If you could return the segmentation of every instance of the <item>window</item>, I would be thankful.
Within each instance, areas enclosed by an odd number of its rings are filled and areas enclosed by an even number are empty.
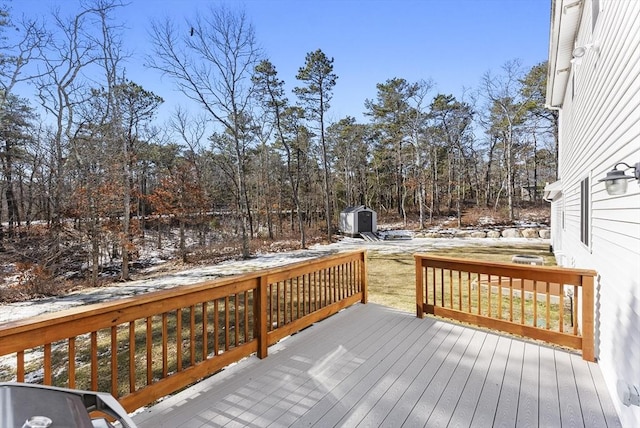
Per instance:
[[[589,224],[590,192],[589,177],[583,179],[581,183],[580,201],[581,205],[580,216],[580,234],[581,242],[588,246],[589,246]]]

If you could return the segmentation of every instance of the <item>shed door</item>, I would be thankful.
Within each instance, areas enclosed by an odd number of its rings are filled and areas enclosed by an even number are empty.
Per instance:
[[[358,225],[357,232],[373,232],[372,221],[372,211],[362,211],[357,213],[358,217]]]

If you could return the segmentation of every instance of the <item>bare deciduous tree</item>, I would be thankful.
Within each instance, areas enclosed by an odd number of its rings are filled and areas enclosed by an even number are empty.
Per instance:
[[[235,12],[225,7],[211,7],[208,12],[199,14],[195,19],[187,21],[187,27],[179,28],[169,18],[163,22],[153,22],[151,30],[153,54],[148,57],[148,65],[170,77],[185,95],[199,104],[223,130],[230,138],[233,145],[235,167],[234,174],[237,185],[236,201],[239,208],[239,219],[243,243],[243,256],[248,258],[250,233],[249,229],[250,207],[247,200],[246,178],[247,146],[248,142],[246,125],[250,109],[253,87],[251,76],[260,56],[260,51],[257,46],[254,29],[243,12]]]

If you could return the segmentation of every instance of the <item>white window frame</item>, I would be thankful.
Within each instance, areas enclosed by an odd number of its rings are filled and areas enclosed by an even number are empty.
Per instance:
[[[591,186],[591,175],[589,174],[580,181],[580,240],[587,248],[591,249],[591,225],[592,221],[591,216],[591,205],[592,201]]]

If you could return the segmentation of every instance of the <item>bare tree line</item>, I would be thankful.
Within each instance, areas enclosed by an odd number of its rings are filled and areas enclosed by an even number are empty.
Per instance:
[[[114,18],[127,5],[119,0],[95,0],[82,3],[71,18],[54,13],[46,26],[36,20],[15,21],[7,9],[0,9],[0,118],[2,122],[0,240],[3,250],[10,246],[20,259],[54,275],[68,268],[66,261],[74,254],[95,282],[106,259],[120,261],[122,279],[129,279],[129,265],[146,233],[155,229],[158,248],[163,245],[161,230],[178,225],[181,256],[188,260],[190,236],[205,248],[216,231],[240,239],[242,256],[250,256],[252,239],[295,236],[305,248],[309,230],[321,230],[331,241],[339,212],[347,206],[364,205],[403,219],[416,215],[423,229],[437,216],[455,216],[460,224],[463,212],[470,207],[505,209],[513,220],[521,203],[540,202],[542,185],[555,179],[557,117],[544,109],[545,62],[526,70],[516,61],[507,62],[498,74],[482,75],[480,87],[461,98],[435,91],[436,83],[428,80],[411,82],[396,76],[378,84],[373,98],[363,101],[367,124],[348,116],[332,123],[328,118],[333,92],[340,85],[333,59],[319,49],[308,53],[297,72],[297,86],[289,96],[273,64],[258,47],[254,29],[243,11],[215,6],[180,25],[172,18],[150,23],[151,52],[145,60],[146,66],[171,80],[201,111],[193,113],[177,108],[168,122],[158,124],[155,115],[163,99],[126,76],[127,53],[123,29]],[[28,82],[35,91],[32,98],[21,97],[15,88]]]

